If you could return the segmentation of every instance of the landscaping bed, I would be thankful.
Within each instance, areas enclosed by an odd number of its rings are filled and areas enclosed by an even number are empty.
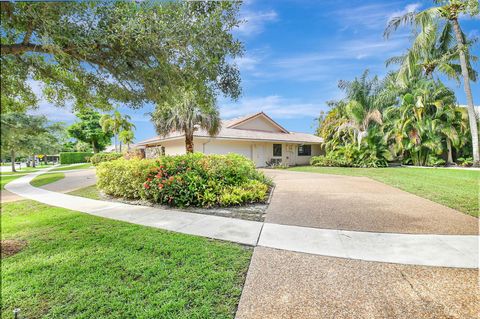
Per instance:
[[[266,210],[268,206],[268,202],[261,203],[224,207],[212,207],[208,208],[190,207],[177,208],[159,204],[153,203],[149,201],[140,199],[132,200],[110,196],[102,193],[95,185],[87,187],[70,192],[68,194],[76,196],[99,200],[124,203],[133,205],[148,206],[156,208],[167,209],[172,210],[217,216],[247,220],[263,222],[265,218]]]
[[[138,159],[121,159],[99,163],[97,167],[97,186],[105,194],[113,197],[131,201],[141,200],[156,204],[182,208],[191,207],[204,208],[227,207],[261,203],[266,203],[273,183],[270,179],[256,169],[254,163],[242,156],[236,154],[220,155],[206,155],[198,153],[175,156],[164,156],[154,160]]]
[[[20,309],[23,318],[233,318],[238,304],[252,252],[251,248],[240,245],[166,231],[102,218],[61,208],[53,207],[32,201],[22,201],[2,205],[2,240],[14,240],[28,243],[21,251],[15,249],[16,253],[2,260],[2,289],[1,312],[10,315],[16,307]]]

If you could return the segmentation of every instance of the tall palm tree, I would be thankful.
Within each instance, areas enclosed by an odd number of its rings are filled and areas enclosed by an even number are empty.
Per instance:
[[[211,137],[217,135],[220,129],[220,119],[218,110],[213,100],[206,103],[198,99],[194,91],[188,90],[182,90],[170,100],[158,105],[151,115],[152,120],[159,135],[165,136],[173,132],[180,132],[185,134],[185,145],[187,153],[193,153],[194,147],[193,138],[195,130],[205,129]]]
[[[100,124],[104,132],[110,132],[114,134],[115,151],[118,152],[117,146],[119,134],[123,131],[131,131],[136,126],[130,122],[131,118],[129,115],[123,115],[116,109],[111,116],[111,114],[104,114],[100,119]],[[122,152],[121,145],[121,141],[119,145],[120,146],[119,151]]]
[[[430,29],[442,19],[452,26],[452,29],[456,39],[458,56],[460,63],[461,74],[463,78],[464,88],[467,99],[467,103],[473,151],[474,165],[480,165],[480,157],[477,118],[474,106],[472,91],[470,86],[471,72],[469,72],[469,68],[471,57],[469,53],[465,35],[462,31],[459,21],[459,15],[466,14],[473,16],[479,15],[479,4],[478,0],[435,0],[433,1],[440,6],[433,7],[418,13],[412,12],[400,17],[396,17],[390,20],[385,32],[385,36],[388,37],[390,33],[398,28],[401,24],[412,24],[420,29],[417,38],[427,37]],[[447,70],[439,70],[444,73]],[[417,42],[421,44],[422,40]]]
[[[419,33],[411,47],[404,55],[393,57],[386,61],[386,65],[396,64],[400,64],[400,68],[397,74],[397,83],[403,86],[407,83],[409,78],[414,77],[424,76],[428,78],[432,78],[434,72],[440,72],[446,75],[450,78],[459,81],[461,74],[461,66],[457,62],[459,59],[459,53],[457,45],[454,42],[451,23],[445,23],[439,33],[439,26],[435,23],[426,26],[424,31]],[[470,80],[475,81],[478,73],[468,64]],[[472,62],[477,60],[476,56],[471,56]]]

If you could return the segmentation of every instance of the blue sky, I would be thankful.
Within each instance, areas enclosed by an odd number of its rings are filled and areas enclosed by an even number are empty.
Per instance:
[[[222,98],[218,102],[223,118],[228,118],[263,111],[291,131],[314,132],[315,118],[321,110],[328,110],[325,101],[342,98],[342,93],[337,87],[338,81],[342,79],[349,80],[361,74],[367,68],[371,73],[381,76],[386,75],[385,59],[400,54],[408,48],[410,39],[408,29],[401,29],[388,40],[383,39],[383,31],[389,18],[415,9],[420,10],[429,6],[431,1],[365,1],[355,0],[345,1],[323,0],[249,0],[244,3],[241,13],[242,18],[247,21],[234,33],[245,45],[245,56],[236,60],[241,70],[243,94],[237,102]],[[155,135],[154,129],[145,113],[151,111],[153,106],[149,105],[137,111],[122,108],[121,111],[131,115],[137,128],[136,139],[141,140]],[[38,112],[46,114],[53,120],[60,120],[70,123],[75,118],[68,110],[55,108],[43,102]],[[461,23],[465,33],[471,36],[480,36],[480,20],[480,19],[462,18]],[[447,81],[448,85],[456,90],[459,104],[466,104],[463,89],[454,82]],[[474,98],[478,106],[480,99],[480,83],[472,83]],[[473,50],[475,55],[480,56],[479,44]],[[479,71],[479,62],[474,66]]]

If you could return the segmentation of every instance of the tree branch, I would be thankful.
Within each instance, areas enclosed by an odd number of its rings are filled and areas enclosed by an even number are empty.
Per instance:
[[[1,55],[20,55],[26,52],[51,53],[53,52],[51,52],[41,45],[34,44],[30,43],[18,43],[16,44],[2,44],[1,47]]]

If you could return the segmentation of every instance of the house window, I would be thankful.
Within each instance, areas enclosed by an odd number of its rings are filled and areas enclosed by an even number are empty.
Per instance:
[[[273,156],[276,157],[281,157],[282,155],[282,144],[273,144]]]
[[[301,156],[311,156],[311,145],[299,145],[298,148],[298,155]]]

